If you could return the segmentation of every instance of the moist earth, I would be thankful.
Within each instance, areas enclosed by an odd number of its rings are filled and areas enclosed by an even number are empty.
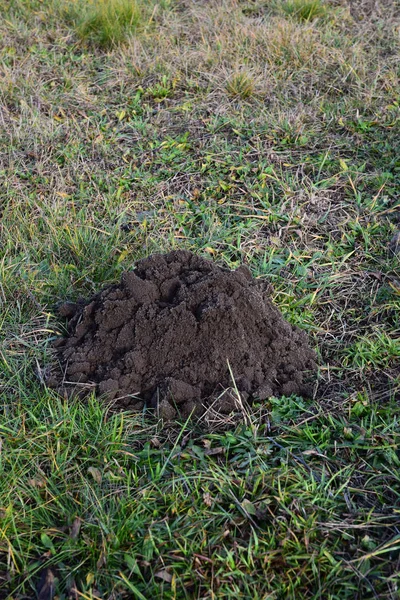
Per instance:
[[[270,301],[271,287],[265,280],[255,280],[245,265],[232,271],[187,251],[180,250],[164,254],[156,254],[139,261],[135,269],[123,273],[120,283],[105,288],[89,300],[78,303],[64,303],[60,308],[60,314],[68,319],[68,335],[56,341],[58,360],[49,384],[73,394],[94,390],[121,408],[141,409],[145,405],[158,409],[159,415],[172,420],[178,413],[184,417],[192,413],[200,414],[211,404],[223,413],[231,411],[239,399],[248,401],[283,395],[309,395],[308,375],[316,368],[314,351],[310,347],[305,333],[284,320],[278,308]]]

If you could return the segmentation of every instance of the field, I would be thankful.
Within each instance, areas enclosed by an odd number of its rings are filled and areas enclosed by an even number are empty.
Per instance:
[[[23,599],[275,599],[400,599],[400,253],[392,239],[400,227],[400,8],[396,0],[269,0],[214,0],[106,1],[2,0],[0,26],[0,598]],[[318,355],[319,370],[313,398],[271,398],[228,418],[215,415],[205,423],[184,422],[165,428],[148,413],[115,413],[98,398],[69,401],[44,385],[55,336],[64,327],[56,308],[61,301],[89,297],[146,255],[185,248],[233,269],[245,262],[255,277],[267,278],[274,286],[273,299],[286,318],[306,331]]]

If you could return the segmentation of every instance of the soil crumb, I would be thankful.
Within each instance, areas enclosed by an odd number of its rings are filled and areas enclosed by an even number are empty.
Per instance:
[[[309,346],[306,334],[286,321],[270,299],[271,288],[265,280],[255,280],[245,265],[233,272],[187,251],[180,250],[164,254],[156,254],[138,262],[134,270],[123,273],[120,283],[104,289],[86,302],[63,304],[59,314],[68,319],[68,335],[56,342],[59,366],[55,368],[49,384],[73,394],[94,390],[108,400],[113,400],[118,408],[139,410],[145,405],[156,409],[164,419],[169,420],[180,414],[183,418],[192,413],[200,414],[213,402],[221,412],[230,412],[238,401],[237,394],[223,391],[237,387],[242,400],[265,399],[271,396],[296,394],[309,395],[307,375],[315,369],[315,353]]]

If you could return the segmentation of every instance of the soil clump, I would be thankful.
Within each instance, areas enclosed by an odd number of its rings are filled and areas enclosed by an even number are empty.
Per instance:
[[[236,386],[242,400],[265,399],[271,396],[296,394],[310,395],[307,375],[315,369],[315,353],[309,346],[306,333],[285,321],[270,299],[271,287],[263,280],[255,280],[245,265],[233,272],[187,251],[178,250],[165,254],[156,254],[139,261],[134,270],[123,273],[120,283],[107,287],[87,301],[75,304],[67,302],[60,307],[60,314],[68,319],[68,335],[56,341],[58,363],[48,384],[71,393],[84,393],[93,389],[121,408],[141,409],[145,404],[158,410],[163,419],[173,419],[179,412],[184,418],[192,413],[200,414],[213,402],[222,413],[235,409],[236,393],[223,391]]]

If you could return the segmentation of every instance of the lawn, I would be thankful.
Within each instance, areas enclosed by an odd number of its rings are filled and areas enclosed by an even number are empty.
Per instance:
[[[390,241],[400,226],[400,9],[397,0],[195,0],[76,0],[2,0],[0,26],[0,598],[23,599],[280,599],[400,599],[400,255]],[[68,400],[45,386],[45,376],[52,359],[52,341],[65,324],[56,313],[59,302],[90,297],[145,255],[185,248],[233,269],[245,262],[255,277],[265,278],[273,284],[273,299],[287,320],[305,330],[317,352],[319,368],[312,398],[284,397],[253,404],[245,413],[164,427],[150,413],[115,413],[99,398]]]

